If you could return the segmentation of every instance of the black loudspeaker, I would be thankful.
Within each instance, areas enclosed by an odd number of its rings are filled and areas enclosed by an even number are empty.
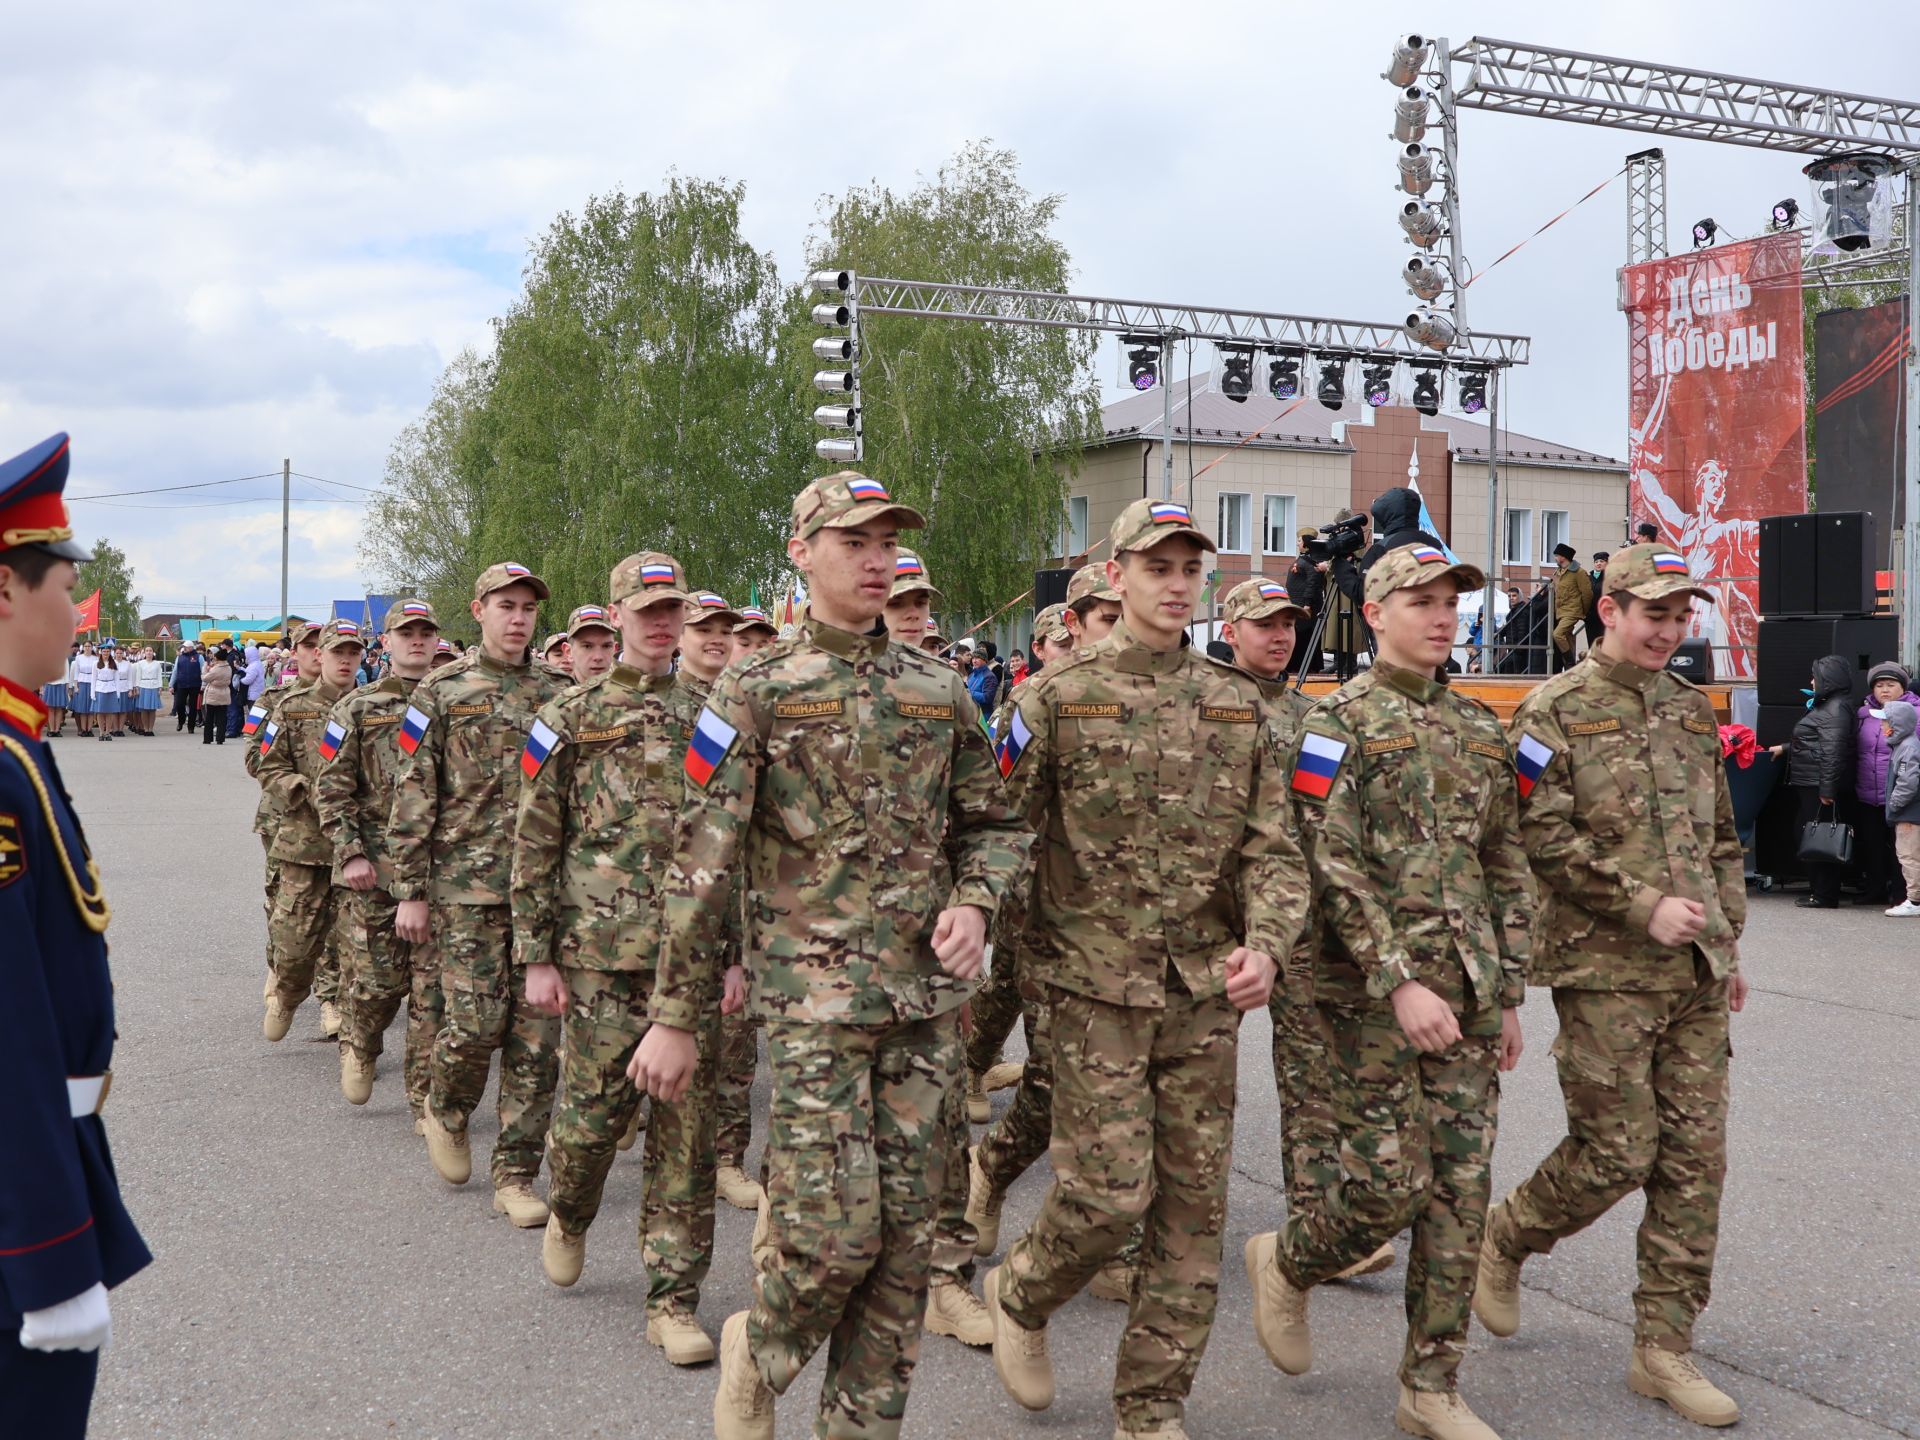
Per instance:
[[[1055,604],[1061,604],[1065,602],[1069,584],[1075,571],[1071,569],[1043,569],[1035,572],[1033,599],[1036,612]]]
[[[1764,616],[1774,616],[1783,613],[1779,600],[1783,530],[1787,516],[1769,516],[1759,519],[1758,600],[1760,613]]]
[[[1865,699],[1867,674],[1873,665],[1897,658],[1898,620],[1891,615],[1836,618],[1763,619],[1759,628],[1756,670],[1758,700],[1761,706],[1804,706],[1814,660],[1834,653],[1846,659],[1852,672],[1852,693],[1856,704]]]
[[[1710,639],[1704,637],[1690,637],[1681,641],[1664,668],[1694,685],[1711,684],[1715,678]]]
[[[1821,512],[1812,518],[1818,523],[1815,549],[1816,613],[1837,615],[1872,614],[1876,607],[1876,574],[1877,540],[1874,514],[1865,511]]]
[[[1758,706],[1755,730],[1757,743],[1766,748],[1776,744],[1785,744],[1789,741],[1793,727],[1806,712],[1805,703],[1795,704],[1762,704]]]
[[[1818,516],[1799,514],[1763,518],[1760,523],[1759,587],[1762,616],[1790,616],[1817,613],[1816,549]]]

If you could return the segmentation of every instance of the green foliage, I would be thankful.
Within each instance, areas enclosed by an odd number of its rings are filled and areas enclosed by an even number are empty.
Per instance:
[[[125,552],[103,537],[88,541],[95,558],[78,565],[78,578],[74,592],[76,601],[83,601],[98,587],[101,596],[99,616],[101,635],[125,639],[140,636],[139,619],[141,597],[133,591],[134,575]]]

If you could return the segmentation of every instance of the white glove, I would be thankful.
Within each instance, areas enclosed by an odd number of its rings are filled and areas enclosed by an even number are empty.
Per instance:
[[[46,1352],[68,1350],[93,1351],[105,1348],[111,1340],[111,1321],[107,1289],[98,1282],[80,1294],[47,1308],[23,1312],[20,1343],[24,1348]]]

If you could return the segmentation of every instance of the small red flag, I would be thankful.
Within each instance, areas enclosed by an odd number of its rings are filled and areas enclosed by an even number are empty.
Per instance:
[[[100,590],[96,589],[87,599],[75,607],[75,634],[89,630],[99,629]]]

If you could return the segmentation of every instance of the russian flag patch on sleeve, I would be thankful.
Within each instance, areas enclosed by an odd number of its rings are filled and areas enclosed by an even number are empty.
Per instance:
[[[1516,752],[1516,778],[1519,796],[1527,798],[1554,755],[1551,748],[1529,734],[1523,734]]]
[[[998,742],[996,757],[999,770],[1003,778],[1010,775],[1033,737],[1017,705],[1012,711],[1006,736]]]
[[[257,703],[247,710],[242,734],[249,737],[256,732],[268,713],[266,706]]]
[[[726,758],[739,732],[708,708],[703,707],[685,756],[684,769],[687,779],[704,788],[721,762]]]
[[[409,756],[415,752],[431,724],[430,718],[416,707],[409,705],[403,718],[397,740],[400,749]]]
[[[559,735],[543,722],[536,719],[530,733],[521,758],[521,769],[528,778],[537,777],[545,762],[560,741]]]
[[[335,758],[346,737],[346,731],[338,721],[330,719],[320,740],[318,748],[323,759],[330,762]]]
[[[1346,742],[1308,731],[1303,737],[1291,780],[1291,788],[1294,793],[1322,801],[1327,798],[1349,748]]]
[[[259,752],[263,756],[269,752],[279,733],[279,726],[277,721],[269,721],[265,727],[259,748]]]

